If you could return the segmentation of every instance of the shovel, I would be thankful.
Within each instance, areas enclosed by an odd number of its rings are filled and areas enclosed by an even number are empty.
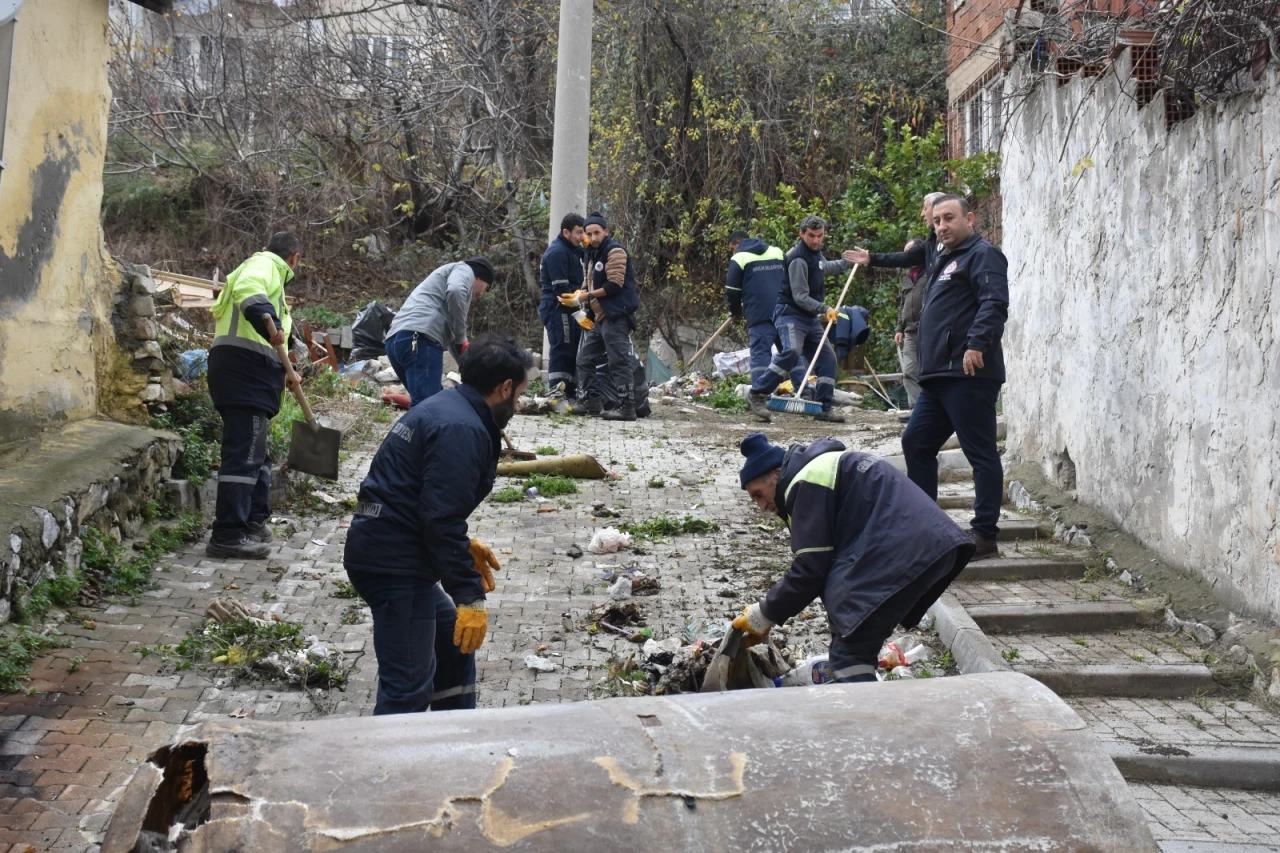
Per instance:
[[[339,453],[342,431],[319,425],[300,386],[291,389],[307,420],[293,422],[290,447],[287,463],[290,468],[330,480],[337,480],[339,471]],[[280,342],[275,348],[282,364],[288,372],[290,366],[285,344]],[[266,316],[265,321],[270,336],[275,337],[276,328],[270,316]]]

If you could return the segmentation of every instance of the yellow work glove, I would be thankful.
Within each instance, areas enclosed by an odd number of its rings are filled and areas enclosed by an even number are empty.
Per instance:
[[[457,610],[457,616],[453,640],[455,644],[463,654],[471,654],[478,650],[483,643],[487,632],[487,613],[484,602],[480,600],[468,605],[458,605]]]
[[[746,607],[742,613],[732,623],[733,628],[743,631],[745,635],[744,645],[749,647],[758,643],[766,636],[774,623],[763,614],[760,604],[756,603]]]
[[[485,593],[493,592],[496,588],[496,583],[491,570],[501,570],[501,565],[491,548],[473,537],[470,541],[469,549],[473,557],[476,572],[481,576],[483,589]]]
[[[827,323],[832,323],[836,322],[839,313],[837,308],[828,308],[825,317]]]
[[[577,319],[578,324],[584,329],[589,331],[594,328],[594,321],[584,312],[582,312],[582,316]]]
[[[567,293],[559,295],[558,299],[563,306],[567,308],[576,308],[584,301],[585,291],[576,291],[572,293]]]

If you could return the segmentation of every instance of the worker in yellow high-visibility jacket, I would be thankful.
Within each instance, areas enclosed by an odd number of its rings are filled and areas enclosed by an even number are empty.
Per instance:
[[[223,421],[221,459],[218,476],[215,518],[206,554],[214,558],[263,559],[269,555],[272,533],[266,523],[269,514],[270,466],[267,444],[270,420],[278,413],[284,387],[294,387],[301,381],[291,365],[282,364],[274,347],[288,341],[292,323],[283,293],[301,259],[302,241],[290,232],[274,233],[264,251],[256,253],[230,274],[212,309],[216,322],[215,338],[207,359],[210,396]],[[268,319],[274,327],[274,334],[268,329]]]

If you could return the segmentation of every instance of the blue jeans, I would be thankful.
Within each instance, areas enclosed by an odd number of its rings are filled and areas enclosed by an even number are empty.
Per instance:
[[[971,528],[986,539],[995,540],[998,535],[998,522],[1003,493],[1003,473],[997,443],[996,403],[1001,383],[974,377],[932,378],[922,384],[907,427],[902,437],[902,445],[909,478],[931,498],[936,500],[938,484],[937,456],[942,445],[954,432],[973,471],[975,490],[974,515]]]
[[[443,348],[419,333],[403,330],[386,339],[386,351],[391,365],[409,393],[412,406],[442,391]]]
[[[957,553],[952,549],[924,570],[909,585],[890,596],[865,618],[851,634],[842,637],[832,632],[832,639],[829,649],[829,659],[833,680],[839,683],[876,682],[876,672],[880,650],[898,625],[924,596],[934,591],[934,587],[954,569]]]
[[[223,422],[220,464],[218,474],[214,522],[212,526],[211,541],[222,544],[233,544],[243,540],[250,524],[258,525],[266,521],[269,514],[270,470],[271,462],[267,447],[270,417],[267,413],[252,409],[226,407],[218,410]]]
[[[350,582],[370,606],[373,619],[373,639],[378,668],[378,689],[374,715],[379,715],[476,708],[476,677],[475,654],[463,655],[453,641],[457,609],[439,584],[420,576],[386,575],[348,570]]]
[[[825,323],[816,318],[783,313],[774,320],[779,339],[780,352],[774,358],[758,384],[753,375],[752,392],[758,394],[772,394],[781,383],[794,373],[803,381],[804,372],[817,349],[825,328]],[[832,342],[828,339],[814,366],[817,378],[813,399],[821,404],[824,411],[831,410],[836,374],[836,357]]]

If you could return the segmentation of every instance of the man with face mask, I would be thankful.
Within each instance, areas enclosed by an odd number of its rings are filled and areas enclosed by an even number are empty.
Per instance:
[[[501,568],[491,549],[468,536],[467,518],[489,493],[495,480],[501,433],[514,414],[516,402],[526,387],[531,357],[510,338],[487,334],[471,343],[460,364],[462,384],[444,390],[409,410],[391,429],[374,458],[360,491],[344,554],[344,565],[353,586],[370,606],[379,677],[375,715],[475,707],[475,653],[488,633],[485,594],[495,588],[491,569]]]
[[[278,411],[284,386],[294,387],[301,381],[290,365],[282,365],[273,346],[287,342],[292,323],[284,292],[300,262],[303,242],[289,231],[273,234],[264,250],[253,255],[229,275],[225,285],[212,307],[217,329],[208,357],[208,382],[211,398],[224,424],[214,520],[206,554],[211,558],[264,559],[269,555],[272,534],[267,525],[271,461],[267,449],[268,426]]]

